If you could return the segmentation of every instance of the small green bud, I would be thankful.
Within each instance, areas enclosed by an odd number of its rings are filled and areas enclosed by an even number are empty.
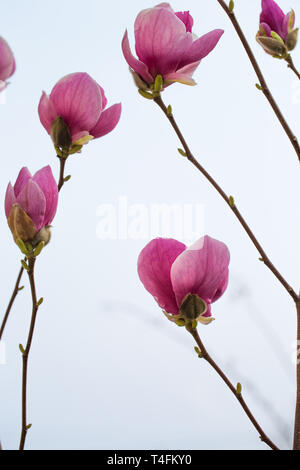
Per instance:
[[[22,286],[18,288],[18,291],[20,291],[24,289],[24,286]]]
[[[42,251],[45,245],[45,242],[43,241],[41,241],[37,246],[33,253],[34,258],[35,257],[39,256],[39,255]]]
[[[262,91],[263,89],[261,85],[257,83],[255,85],[258,90]]]
[[[64,182],[66,182],[70,180],[71,179],[71,175],[69,175],[64,178]]]
[[[172,115],[172,106],[170,105],[168,105],[167,110],[167,115],[170,116]]]
[[[26,427],[26,430],[29,430],[32,426],[32,424],[28,424]]]
[[[25,261],[23,260],[21,260],[21,263],[23,267],[26,271],[29,271],[29,267]]]
[[[36,305],[37,305],[38,308],[41,304],[42,304],[44,300],[43,298],[44,297],[40,298]]]
[[[187,157],[187,155],[185,151],[183,149],[179,148],[177,149],[180,155],[184,157]]]
[[[154,92],[156,93],[160,93],[163,87],[163,77],[161,75],[157,75],[155,79],[154,88]]]
[[[230,207],[234,207],[235,206],[235,202],[233,196],[229,196],[229,203]]]
[[[143,97],[149,100],[152,100],[153,99],[153,95],[150,93],[141,89],[138,89],[139,94]]]
[[[22,344],[19,344],[19,348],[22,354],[26,353],[25,352],[24,348]]]
[[[23,254],[27,256],[28,254],[28,249],[27,249],[25,244],[22,239],[18,238],[16,241],[16,243],[19,248]]]
[[[241,395],[242,391],[242,387],[241,383],[237,383],[236,390],[237,395]]]
[[[231,13],[234,9],[234,5],[235,7],[234,2],[233,0],[230,0],[229,5],[229,10]]]
[[[194,349],[200,359],[201,357],[202,359],[203,355],[201,351],[198,347],[194,347]]]

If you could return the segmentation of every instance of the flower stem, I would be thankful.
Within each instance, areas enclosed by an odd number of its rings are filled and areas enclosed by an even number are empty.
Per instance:
[[[261,259],[283,286],[296,303],[298,296],[294,290],[276,268],[268,257],[264,250],[247,223],[239,211],[232,198],[228,196],[220,186],[213,178],[195,158],[192,153],[181,132],[174,118],[173,114],[169,112],[160,95],[153,98],[155,102],[161,109],[169,121],[178,137],[184,149],[187,158],[204,176],[217,191],[221,196],[235,215],[246,232],[261,256]]]
[[[227,5],[224,0],[217,0],[220,5],[228,16],[236,31],[244,47],[255,72],[259,81],[262,91],[269,102],[272,108],[280,123],[288,137],[297,155],[297,156],[300,163],[300,147],[297,138],[292,131],[284,117],[280,109],[270,91],[268,87],[265,79],[257,62],[250,46],[239,24],[233,11],[231,11]]]
[[[246,403],[241,393],[237,389],[230,381],[225,374],[215,362],[211,357],[207,351],[202,341],[199,336],[197,329],[188,329],[189,332],[193,337],[197,344],[199,348],[201,353],[201,357],[206,360],[222,379],[231,391],[235,396],[244,410],[246,414],[260,435],[260,439],[264,442],[273,450],[279,450],[279,448],[270,440],[256,420]]]
[[[295,74],[300,81],[300,74],[296,68],[293,62],[291,55],[289,54],[286,60],[288,64],[288,68],[290,68]]]
[[[34,330],[35,326],[36,318],[39,307],[37,299],[35,283],[34,274],[35,258],[30,258],[28,262],[29,266],[28,275],[31,289],[32,303],[32,313],[31,320],[27,342],[26,347],[22,355],[23,364],[22,375],[22,428],[20,441],[19,450],[24,450],[25,442],[28,429],[27,416],[27,377],[28,359],[31,347]]]
[[[58,157],[60,161],[60,172],[58,184],[58,191],[60,191],[63,186],[65,182],[64,175],[65,166],[67,158],[58,156]]]
[[[13,292],[7,308],[0,329],[0,341],[1,341],[6,324],[12,307],[15,299],[20,289],[20,284],[22,276],[24,269],[22,266],[21,268],[18,275],[14,290]]]
[[[300,345],[300,299],[296,302],[297,314],[297,346],[296,344],[297,352],[296,359],[297,363],[296,370],[296,403],[295,416],[294,433],[294,437],[293,450],[300,450],[300,357],[298,357],[298,352]]]

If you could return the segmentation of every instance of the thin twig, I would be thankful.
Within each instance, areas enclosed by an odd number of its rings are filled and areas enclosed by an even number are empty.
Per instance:
[[[60,172],[58,184],[58,191],[60,191],[63,186],[65,182],[64,172],[65,168],[65,166],[67,158],[58,156],[58,157],[60,161]]]
[[[298,79],[300,79],[300,74],[296,68],[293,62],[291,55],[289,54],[286,60],[288,64],[288,68],[289,68],[294,72]]]
[[[269,102],[274,112],[288,137],[297,155],[299,161],[300,163],[300,147],[297,138],[290,128],[281,111],[270,91],[268,87],[265,79],[258,64],[247,40],[239,24],[233,11],[231,11],[227,5],[224,0],[217,0],[220,5],[228,16],[234,27],[244,47],[255,72],[259,81],[262,91]]]
[[[34,330],[35,326],[36,318],[39,306],[37,299],[35,283],[34,274],[35,258],[30,258],[28,262],[29,266],[28,275],[30,283],[32,299],[32,314],[28,337],[26,347],[22,355],[23,364],[22,377],[22,427],[19,450],[24,450],[25,442],[28,429],[27,416],[27,375],[28,359],[31,347]]]
[[[220,186],[213,178],[195,158],[192,153],[181,132],[174,118],[173,114],[169,112],[160,95],[153,98],[155,103],[159,106],[169,121],[178,137],[184,149],[186,156],[191,163],[199,170],[218,192],[235,215],[246,232],[254,245],[260,254],[262,260],[283,286],[293,299],[296,302],[298,298],[297,294],[280,273],[273,264],[267,255],[238,209],[232,197],[229,197]]]
[[[16,282],[15,287],[10,300],[3,320],[1,325],[0,332],[0,340],[1,340],[9,315],[15,299],[18,294],[18,293],[20,290],[20,284],[22,276],[24,269],[22,266],[19,272],[18,277]]]
[[[191,334],[196,342],[199,348],[201,353],[201,357],[209,363],[222,379],[231,391],[235,396],[244,410],[251,422],[258,432],[261,440],[267,444],[272,450],[280,450],[271,440],[266,434],[256,420],[246,403],[241,393],[237,389],[230,381],[225,374],[210,356],[205,347],[198,334],[197,329],[187,329]]]

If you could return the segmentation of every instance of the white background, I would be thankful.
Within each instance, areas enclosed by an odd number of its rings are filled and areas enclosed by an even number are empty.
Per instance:
[[[82,155],[69,158],[66,173],[73,177],[62,190],[58,213],[53,223],[53,239],[37,261],[37,295],[46,298],[39,312],[29,363],[28,390],[28,422],[34,423],[27,436],[27,449],[266,449],[252,425],[231,393],[205,362],[199,360],[193,350],[194,342],[187,332],[169,323],[139,281],[136,271],[138,253],[149,240],[99,240],[96,235],[97,207],[104,203],[117,204],[119,196],[127,196],[129,204],[191,203],[204,205],[205,232],[227,244],[231,252],[230,281],[227,293],[212,307],[215,323],[198,329],[208,349],[233,381],[242,383],[245,398],[265,430],[280,447],[287,448],[291,445],[295,395],[294,365],[292,359],[295,337],[296,316],[292,300],[265,266],[257,260],[259,256],[235,218],[216,192],[190,164],[177,153],[178,141],[164,116],[156,106],[138,95],[121,52],[120,44],[125,28],[129,29],[133,49],[133,24],[138,11],[153,5],[143,1],[54,0],[50,2],[12,0],[1,4],[0,34],[7,39],[16,56],[17,69],[6,92],[6,104],[0,105],[1,160],[0,185],[3,201],[8,180],[14,182],[21,167],[26,165],[33,172],[50,163],[56,176],[59,169],[50,139],[38,119],[37,106],[42,90],[50,92],[56,81],[69,72],[86,71],[103,86],[110,104],[121,101],[123,106],[121,121],[113,133],[86,146]],[[216,1],[191,0],[186,4],[178,0],[171,3],[174,10],[189,10],[194,18],[194,31],[198,36],[216,28],[225,28],[225,34],[216,49],[201,64],[195,74],[197,86],[172,85],[163,93],[166,104],[171,103],[176,117],[195,155],[234,199],[274,263],[296,290],[299,285],[299,166],[296,155],[265,98],[254,86],[257,81],[246,55],[228,19]],[[0,365],[0,438],[5,449],[17,449],[21,424],[21,356],[17,344],[26,342],[31,306],[28,284],[24,276],[25,289],[18,296],[5,333],[6,365]],[[288,121],[297,134],[299,129],[300,83],[284,63],[273,59],[262,51],[255,42],[261,1],[236,0],[236,12],[273,92]],[[18,271],[21,255],[13,242],[3,211],[0,219],[1,273],[0,305],[4,314]],[[282,9],[289,12],[291,1],[281,0]],[[293,55],[295,63],[300,66],[299,46]]]

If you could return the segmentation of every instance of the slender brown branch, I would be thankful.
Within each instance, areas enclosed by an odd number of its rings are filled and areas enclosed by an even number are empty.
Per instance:
[[[12,295],[5,313],[5,315],[1,325],[0,332],[0,341],[1,341],[6,324],[12,307],[15,299],[20,289],[20,283],[24,269],[21,266],[17,279]]]
[[[296,302],[297,314],[297,344],[296,346],[297,350],[296,361],[297,359],[296,376],[296,401],[295,418],[294,433],[294,437],[293,450],[300,450],[300,357],[298,357],[298,353],[300,345],[300,299]]]
[[[230,381],[225,374],[210,356],[198,334],[197,329],[187,329],[191,334],[196,342],[199,348],[201,353],[201,357],[206,360],[217,373],[235,396],[244,410],[246,414],[258,432],[261,440],[267,444],[271,449],[276,450],[280,449],[270,440],[256,420],[246,403],[241,393],[239,393],[237,389]]]
[[[31,347],[34,330],[35,326],[36,318],[39,306],[36,293],[34,274],[35,258],[30,258],[28,262],[29,266],[28,275],[31,289],[32,303],[32,313],[31,320],[27,342],[26,347],[22,355],[23,364],[22,377],[22,428],[20,441],[19,450],[24,450],[25,442],[28,429],[27,416],[27,377],[28,359]]]
[[[268,87],[265,79],[263,75],[247,40],[239,24],[233,11],[231,11],[227,5],[224,0],[217,0],[220,5],[228,16],[236,31],[244,47],[255,72],[259,81],[262,91],[269,102],[272,108],[280,123],[288,137],[298,157],[300,163],[300,147],[297,138],[290,128],[281,111],[270,91]]]
[[[170,113],[162,100],[160,95],[154,98],[154,100],[166,116],[178,137],[183,147],[188,159],[204,176],[217,191],[235,215],[246,232],[254,245],[260,254],[261,259],[283,286],[294,300],[297,301],[298,297],[296,293],[276,268],[268,257],[264,250],[235,204],[233,198],[228,196],[220,186],[213,178],[195,158],[192,153],[181,132],[176,122],[172,113]]]
[[[300,79],[300,74],[296,68],[293,62],[291,55],[289,54],[286,60],[288,64],[288,67],[294,72],[298,79]]]
[[[60,172],[58,184],[58,191],[60,191],[63,186],[65,182],[65,178],[64,174],[65,166],[67,158],[58,156],[58,157],[60,161]]]

